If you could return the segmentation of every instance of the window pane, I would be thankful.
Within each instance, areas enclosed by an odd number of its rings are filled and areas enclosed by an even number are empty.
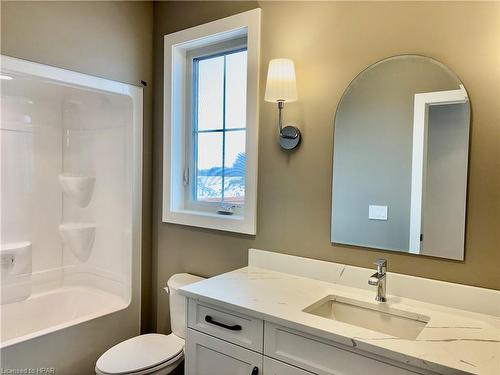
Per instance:
[[[198,61],[198,82],[197,86],[198,94],[198,103],[197,107],[198,113],[197,126],[198,130],[219,129],[223,128],[223,97],[224,75],[224,56],[216,57]]]
[[[226,56],[226,128],[242,128],[246,127],[246,101],[247,79],[247,51],[237,52]]]
[[[214,202],[220,202],[222,198],[222,131],[215,133],[198,133],[197,154],[196,189],[196,199],[199,201]]]
[[[246,133],[244,129],[240,131],[232,131],[226,132],[225,147],[225,162],[224,197],[224,201],[228,203],[244,204],[245,190],[245,180],[246,164],[245,143]]]

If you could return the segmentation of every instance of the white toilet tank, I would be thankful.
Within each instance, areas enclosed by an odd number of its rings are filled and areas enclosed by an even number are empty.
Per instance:
[[[186,298],[178,293],[178,289],[183,286],[199,281],[203,280],[204,278],[186,273],[181,273],[172,275],[167,282],[169,296],[171,329],[174,334],[179,337],[185,339],[186,333]]]

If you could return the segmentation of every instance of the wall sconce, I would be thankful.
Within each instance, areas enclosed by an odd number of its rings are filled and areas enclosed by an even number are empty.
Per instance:
[[[277,102],[279,114],[278,124],[280,137],[279,142],[282,148],[286,150],[291,150],[297,147],[301,140],[301,134],[298,128],[289,125],[283,128],[283,124],[282,112],[285,102],[293,102],[297,100],[297,95],[295,74],[295,70],[293,61],[289,59],[272,59],[269,63],[265,95],[264,100],[268,102]]]

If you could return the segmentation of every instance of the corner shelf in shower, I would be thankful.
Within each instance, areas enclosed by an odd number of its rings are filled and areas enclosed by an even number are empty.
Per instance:
[[[77,175],[65,174],[59,174],[59,182],[63,192],[65,196],[80,207],[86,207],[90,203],[94,189],[95,181],[95,177]]]
[[[71,250],[71,251],[80,261],[86,261],[89,257],[94,243],[96,227],[95,224],[89,223],[70,223],[64,223],[59,225],[59,231],[64,245]]]

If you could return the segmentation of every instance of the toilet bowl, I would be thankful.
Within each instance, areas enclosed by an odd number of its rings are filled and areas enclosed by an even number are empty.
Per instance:
[[[185,273],[174,275],[168,280],[166,289],[170,296],[170,311],[172,334],[166,335],[153,333],[136,336],[120,343],[107,350],[96,362],[95,371],[96,375],[165,375],[171,373],[184,359],[184,341],[186,332],[185,309],[185,298],[176,291],[181,287],[202,280],[203,278]]]

